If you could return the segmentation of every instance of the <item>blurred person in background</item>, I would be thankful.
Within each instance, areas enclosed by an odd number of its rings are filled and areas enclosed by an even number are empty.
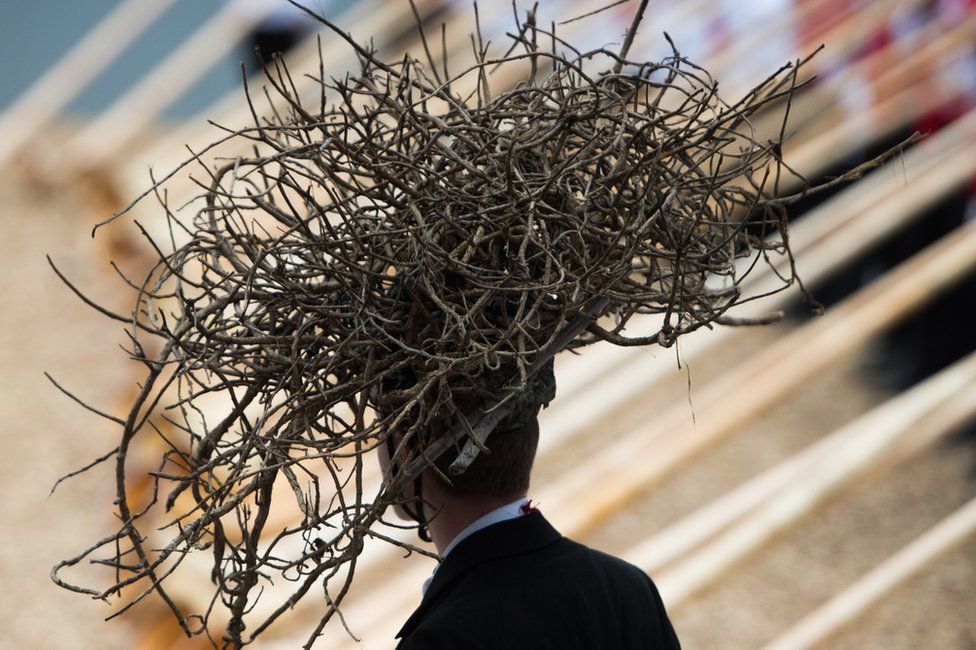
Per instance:
[[[270,62],[274,53],[283,54],[290,50],[313,31],[316,26],[315,20],[299,7],[285,0],[230,0],[236,3],[245,15],[258,18],[255,26],[246,40],[248,72],[253,74],[262,70],[262,61]],[[297,4],[321,15],[326,15],[332,4],[331,0],[296,0]]]

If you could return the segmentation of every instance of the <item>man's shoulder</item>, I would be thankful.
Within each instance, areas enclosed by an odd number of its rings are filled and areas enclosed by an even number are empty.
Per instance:
[[[498,558],[475,568],[464,576],[454,588],[451,598],[454,611],[466,610],[469,615],[487,620],[505,616],[506,612],[545,609],[547,603],[560,602],[563,609],[572,609],[574,602],[582,612],[599,602],[606,612],[623,614],[624,610],[664,610],[661,597],[651,578],[639,567],[621,558],[562,536],[556,543],[520,555]]]
[[[618,580],[640,588],[653,587],[653,583],[648,575],[638,566],[622,558],[586,545],[567,537],[563,537],[555,550],[567,555],[570,562],[587,565],[600,574],[608,578]]]
[[[563,537],[561,541],[568,547],[572,549],[576,552],[586,557],[591,561],[607,569],[607,570],[629,575],[644,575],[644,571],[637,566],[619,557],[581,543],[569,538]]]
[[[530,647],[547,648],[623,648],[673,649],[678,647],[658,593],[650,578],[637,566],[623,559],[564,537],[555,543],[523,555],[500,558],[477,567],[460,579],[445,600],[418,630],[422,635],[449,628],[470,635],[488,648]]]
[[[657,591],[649,576],[639,567],[621,558],[591,547],[561,535],[558,540],[549,545],[516,555],[495,558],[472,569],[459,584],[456,596],[476,597],[488,593],[496,595],[512,591],[523,592],[530,586],[536,591],[585,589],[586,590],[642,592],[657,599]]]
[[[415,635],[428,641],[431,648],[440,647],[431,639],[443,637],[449,647],[448,633],[471,636],[485,648],[576,648],[663,649],[672,650],[679,647],[657,590],[646,573],[630,562],[557,534],[548,534],[543,544],[508,544],[496,534],[489,544],[459,548],[465,555],[460,558],[451,557],[444,563],[439,589],[407,624],[405,633],[412,643]],[[496,533],[515,534],[519,531],[498,529]],[[470,647],[453,638],[454,647]]]

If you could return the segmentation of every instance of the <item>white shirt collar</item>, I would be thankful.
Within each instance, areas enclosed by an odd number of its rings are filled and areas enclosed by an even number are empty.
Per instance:
[[[464,539],[476,532],[491,525],[519,517],[524,514],[523,506],[530,502],[528,498],[520,498],[491,511],[477,519],[462,530],[456,536],[448,545],[442,554],[443,559]],[[423,582],[422,591],[425,593],[430,584],[437,569],[435,566],[434,573]]]

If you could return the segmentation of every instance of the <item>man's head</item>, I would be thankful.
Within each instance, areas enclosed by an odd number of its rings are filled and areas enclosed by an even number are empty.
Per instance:
[[[452,477],[447,470],[457,455],[457,449],[450,449],[434,462],[436,468],[427,468],[416,480],[405,487],[401,496],[408,505],[400,504],[394,506],[394,512],[401,518],[415,521],[420,524],[419,533],[424,541],[433,541],[439,552],[444,553],[453,539],[465,528],[480,517],[506,504],[526,496],[539,437],[538,417],[534,413],[514,427],[502,428],[492,433],[486,442],[487,452],[480,453],[463,473]],[[385,474],[390,465],[390,449],[401,441],[401,433],[394,431],[391,436],[392,446],[380,445],[380,465]]]
[[[438,470],[428,469],[422,474],[421,481],[424,500],[436,502],[445,498],[458,500],[491,501],[508,502],[525,495],[529,487],[531,473],[539,441],[539,429],[536,406],[532,413],[524,414],[517,419],[517,424],[495,430],[486,441],[487,453],[481,452],[466,470],[458,476],[451,476],[448,468],[457,456],[458,448],[450,448],[433,463]],[[384,444],[379,450],[381,468],[385,472],[390,464],[390,448]],[[391,433],[394,447],[399,444],[402,435],[395,431]],[[411,486],[403,496],[408,499],[416,497]],[[408,519],[407,513],[400,508],[396,508],[397,514]]]
[[[486,443],[489,453],[480,453],[467,470],[458,476],[451,476],[447,470],[457,454],[450,450],[442,455],[435,464],[439,471],[450,479],[450,485],[434,471],[428,472],[441,490],[460,497],[468,496],[499,499],[509,501],[524,495],[529,488],[530,476],[539,440],[538,416],[532,415],[515,427],[493,432]]]
[[[429,517],[446,503],[471,504],[478,507],[507,503],[525,495],[529,487],[531,472],[539,440],[538,411],[556,394],[552,360],[528,379],[525,388],[511,400],[511,409],[484,443],[489,451],[480,453],[462,474],[456,476],[450,475],[449,468],[465,442],[464,438],[436,459],[434,467],[423,472],[419,484],[423,501],[432,507],[425,510]],[[462,426],[458,417],[431,422],[436,429],[418,433],[417,438],[423,445]],[[380,451],[380,464],[385,473],[390,464],[390,447],[397,448],[402,437],[401,431],[391,431],[390,446],[382,445]],[[456,407],[469,413],[474,406],[484,408],[491,405],[463,400]],[[402,496],[408,500],[416,498],[415,485],[409,485]],[[388,384],[401,388],[414,382],[401,378]],[[402,517],[412,518],[405,509],[397,507],[395,512]],[[473,426],[477,423],[469,420],[468,425]],[[406,456],[398,459],[402,462]]]

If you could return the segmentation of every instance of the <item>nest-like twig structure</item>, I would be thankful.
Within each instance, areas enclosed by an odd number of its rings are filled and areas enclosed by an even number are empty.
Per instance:
[[[325,589],[324,613],[310,644],[341,603],[365,540],[373,535],[411,549],[413,545],[381,531],[388,506],[400,499],[401,488],[448,449],[467,449],[452,468],[461,473],[556,352],[603,340],[620,345],[671,345],[680,335],[723,320],[725,311],[744,299],[739,285],[752,267],[789,252],[784,205],[794,198],[778,196],[780,139],[756,135],[749,118],[772,105],[783,106],[800,86],[797,63],[785,66],[733,104],[722,101],[709,74],[677,53],[658,62],[627,60],[636,19],[622,51],[578,52],[529,16],[512,35],[510,52],[494,58],[474,35],[475,65],[456,73],[433,59],[384,61],[333,26],[361,56],[359,73],[321,82],[321,100],[301,100],[280,60],[269,69],[268,83],[288,109],[230,136],[255,145],[254,152],[212,167],[203,205],[187,224],[166,207],[172,241],[153,243],[160,260],[138,288],[130,331],[133,356],[149,370],[127,417],[112,418],[122,429],[120,445],[104,458],[116,464],[118,530],[54,569],[58,584],[101,598],[120,596],[123,611],[153,592],[165,599],[188,634],[210,632],[211,619],[227,623],[221,644],[245,646],[316,585]],[[214,597],[206,610],[186,614],[167,592],[167,579],[188,557],[208,556]],[[106,551],[116,582],[104,591],[65,583],[58,571]],[[147,490],[133,495],[131,450],[138,439],[157,435],[167,442]],[[403,432],[403,461],[373,489],[363,455],[395,431]],[[294,582],[293,590],[270,608],[252,610],[263,588],[271,579]],[[623,328],[637,314],[659,314],[659,329],[625,334]],[[514,70],[521,79],[513,87],[491,88],[497,70]],[[274,511],[286,513],[284,525],[270,525]],[[405,386],[390,378],[412,376]]]

